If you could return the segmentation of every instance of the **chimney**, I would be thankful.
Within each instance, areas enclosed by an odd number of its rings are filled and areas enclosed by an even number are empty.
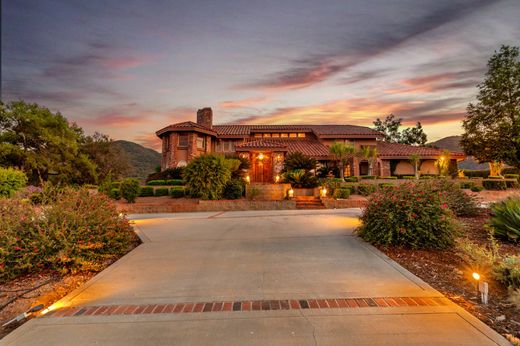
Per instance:
[[[212,127],[212,123],[213,115],[212,110],[209,106],[201,109],[200,108],[197,112],[197,124],[204,126],[211,129]]]

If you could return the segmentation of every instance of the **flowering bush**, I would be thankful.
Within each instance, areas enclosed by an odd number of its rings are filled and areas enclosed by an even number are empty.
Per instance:
[[[99,270],[109,261],[128,251],[137,240],[127,220],[121,217],[108,197],[102,194],[94,194],[85,189],[77,190],[65,189],[54,202],[50,203],[44,208],[39,208],[20,199],[0,200],[0,283],[20,275],[37,272],[46,269],[56,270],[62,272],[82,270]]]
[[[434,193],[441,193],[449,207],[457,216],[469,216],[478,214],[479,210],[477,197],[468,194],[463,191],[458,184],[446,179],[435,179],[437,180],[421,181],[418,183],[424,189],[429,190]]]
[[[405,183],[393,188],[380,189],[372,195],[361,217],[362,225],[358,230],[359,235],[368,242],[384,245],[401,245],[413,248],[445,248],[451,246],[454,241],[455,226],[452,213],[442,192],[434,192],[424,184]]]

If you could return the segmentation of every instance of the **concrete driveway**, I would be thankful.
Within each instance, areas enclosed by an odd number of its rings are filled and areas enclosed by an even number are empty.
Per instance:
[[[314,211],[266,211],[170,214],[134,216],[136,230],[144,243],[57,304],[58,308],[42,318],[33,319],[3,339],[1,344],[18,345],[90,345],[94,344],[141,345],[179,344],[196,345],[292,345],[457,344],[476,345],[509,344],[501,336],[375,249],[358,239],[352,232],[357,225],[357,209]]]

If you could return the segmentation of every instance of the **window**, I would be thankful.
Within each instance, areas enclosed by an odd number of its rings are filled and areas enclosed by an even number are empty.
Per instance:
[[[188,145],[188,134],[180,134],[179,137],[178,146],[181,147],[187,147]]]
[[[276,133],[274,133],[273,132],[272,137],[280,137],[280,134]]]
[[[198,136],[197,139],[197,149],[205,149],[205,137],[202,137]]]
[[[306,136],[305,133],[298,133],[298,135],[296,136],[301,137],[305,137]]]
[[[258,137],[256,138],[261,137],[262,137],[262,134],[260,133],[256,133],[255,132],[254,137]]]
[[[286,133],[281,133],[280,137],[288,137],[288,134]]]
[[[170,134],[166,134],[168,135],[164,136],[163,141],[163,151],[169,151],[170,149]]]
[[[271,134],[269,133],[265,133],[264,132],[263,137],[271,137]]]
[[[233,152],[235,150],[234,141],[224,141],[223,144],[223,151],[226,152]]]
[[[290,132],[289,137],[293,138],[297,137],[297,134],[295,133],[291,133]]]

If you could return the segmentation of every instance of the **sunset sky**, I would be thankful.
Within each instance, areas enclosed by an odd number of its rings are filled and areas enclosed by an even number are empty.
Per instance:
[[[403,118],[407,126],[422,121],[430,140],[461,133],[460,122],[464,115],[466,105],[475,98],[477,84],[484,75],[488,58],[501,44],[520,45],[520,1],[392,0],[282,1],[197,0],[175,1],[16,0],[2,2],[2,97],[4,101],[20,99],[44,105],[76,122],[90,133],[97,130],[117,139],[126,139],[157,148],[156,130],[172,123],[195,119],[196,108],[213,107],[215,123],[300,124],[352,124],[372,126],[373,120],[391,113]]]

